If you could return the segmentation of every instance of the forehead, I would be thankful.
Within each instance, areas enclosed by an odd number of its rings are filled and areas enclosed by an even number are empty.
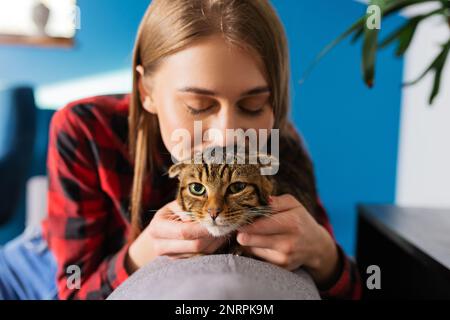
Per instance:
[[[176,88],[180,88],[189,86],[194,87],[203,87],[207,86],[207,89],[226,95],[233,95],[239,93],[244,89],[259,86],[267,86],[265,74],[265,69],[261,59],[255,54],[249,51],[241,48],[226,41],[219,36],[213,36],[196,41],[187,47],[165,58],[158,73],[165,84]]]
[[[189,178],[194,179],[201,181],[209,180],[210,181],[221,179],[232,181],[233,180],[245,178],[249,178],[260,175],[259,168],[257,165],[247,164],[190,164],[185,166],[182,172],[182,178],[187,179]]]

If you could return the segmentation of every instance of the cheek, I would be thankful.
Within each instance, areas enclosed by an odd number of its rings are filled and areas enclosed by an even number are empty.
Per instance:
[[[167,99],[165,103],[161,103],[157,109],[158,120],[161,134],[164,144],[168,151],[177,159],[183,159],[189,154],[190,148],[194,134],[192,117],[173,101]]]
[[[244,208],[258,206],[260,205],[258,196],[256,192],[252,190],[249,191],[239,195],[233,196],[228,197],[227,202],[228,206],[231,211]]]
[[[243,115],[240,116],[240,127],[246,129],[253,129],[257,131],[262,130],[266,130],[268,135],[270,135],[270,130],[274,128],[275,117],[274,116],[273,110],[269,105],[263,113],[256,117],[250,117]],[[258,139],[260,134],[257,134]]]
[[[271,108],[269,105],[266,109],[266,110],[261,116],[258,122],[258,127],[262,129],[266,129],[269,130],[273,128],[275,119],[272,106]]]
[[[257,130],[265,130],[267,133],[267,140],[272,132],[270,130],[274,128],[275,117],[274,116],[272,107],[268,107],[266,111],[259,117],[258,117],[257,121],[253,121],[253,126],[250,128],[254,128]],[[258,134],[257,137],[258,141],[258,145],[264,144],[268,141],[260,141],[260,134]]]
[[[200,199],[191,196],[189,192],[190,191],[184,190],[182,192],[183,198],[183,202],[186,209],[194,213],[198,216],[201,215],[203,207],[204,202]]]

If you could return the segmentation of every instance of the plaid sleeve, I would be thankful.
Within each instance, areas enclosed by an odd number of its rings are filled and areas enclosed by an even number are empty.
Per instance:
[[[346,256],[340,245],[336,244],[339,258],[339,270],[334,278],[325,287],[319,288],[320,294],[323,299],[351,299],[356,300],[361,298],[362,290],[362,285],[356,264],[351,258]],[[318,205],[317,220],[331,235],[334,238],[333,230],[323,205],[320,199],[318,199]]]
[[[97,168],[96,157],[91,148],[96,139],[93,128],[87,123],[85,118],[79,116],[70,108],[66,107],[56,112],[51,122],[47,165],[49,181],[48,199],[47,236],[50,247],[57,260],[57,278],[59,299],[104,299],[121,283],[129,276],[125,267],[125,262],[128,246],[124,246],[119,250],[114,252],[110,243],[116,241],[108,230],[121,227],[112,215],[111,201],[102,189]],[[76,275],[73,270],[79,271],[79,281],[75,280]]]

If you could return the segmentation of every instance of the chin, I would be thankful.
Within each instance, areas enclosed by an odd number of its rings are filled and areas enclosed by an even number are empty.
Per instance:
[[[215,237],[219,237],[224,236],[234,231],[238,228],[238,226],[226,225],[214,225],[210,223],[206,223],[205,226],[209,233]]]

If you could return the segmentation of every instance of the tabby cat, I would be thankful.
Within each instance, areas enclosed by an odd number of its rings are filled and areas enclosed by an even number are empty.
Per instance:
[[[169,168],[169,177],[178,177],[179,181],[177,196],[178,203],[191,220],[200,222],[214,236],[226,236],[230,238],[228,244],[220,249],[215,253],[227,253],[242,254],[242,250],[235,239],[236,230],[241,226],[250,223],[260,216],[271,216],[271,209],[268,203],[269,195],[291,194],[300,201],[310,214],[315,215],[316,205],[316,192],[312,164],[302,145],[295,141],[280,138],[280,159],[264,154],[256,154],[257,161],[250,162],[249,154],[235,154],[231,161],[224,160],[231,155],[223,147],[216,156],[213,151],[208,151],[214,158],[203,157],[200,163],[196,163],[191,159],[177,163]],[[261,169],[268,160],[272,163],[279,160],[279,171],[274,175],[261,175]],[[245,163],[239,162],[243,158]]]

